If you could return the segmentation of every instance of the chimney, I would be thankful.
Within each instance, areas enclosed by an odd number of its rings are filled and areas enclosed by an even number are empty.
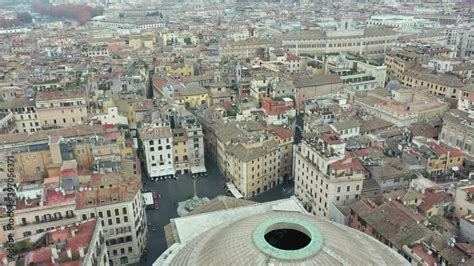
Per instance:
[[[71,236],[74,237],[76,236],[76,229],[72,229],[71,232]]]
[[[52,257],[55,259],[59,258],[58,257],[58,253],[55,245],[52,245],[51,247]]]
[[[67,255],[69,259],[72,259],[72,253],[70,248],[68,248],[67,251]]]
[[[84,252],[84,248],[82,247],[80,247],[78,248],[79,252],[80,258],[84,258],[85,256]]]

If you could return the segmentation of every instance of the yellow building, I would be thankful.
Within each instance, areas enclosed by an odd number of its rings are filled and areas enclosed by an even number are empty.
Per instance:
[[[387,82],[391,78],[395,78],[401,80],[404,72],[418,64],[421,60],[420,55],[406,51],[400,51],[398,52],[390,52],[386,53],[384,63],[387,67],[387,76],[386,74]]]
[[[434,175],[443,173],[447,170],[455,168],[455,167],[460,168],[462,165],[464,158],[463,154],[460,152],[460,153],[455,155],[451,155],[445,154],[437,158],[431,158],[428,163],[426,167],[427,172],[431,175]]]
[[[277,165],[278,147],[278,143],[272,139],[268,140],[268,141],[256,143],[247,143],[229,144],[226,148],[226,171],[232,182],[245,198],[249,198],[268,190],[279,184]]]
[[[165,45],[182,45],[197,44],[198,40],[197,36],[193,33],[188,31],[180,31],[178,32],[170,32],[162,33],[162,40]]]
[[[424,193],[424,197],[423,201],[420,205],[416,206],[420,213],[424,214],[427,218],[434,216],[443,216],[446,203],[452,202],[453,201],[452,197],[448,194],[444,192],[435,192],[431,189],[427,189]]]
[[[198,106],[204,105],[209,106],[209,94],[207,90],[200,86],[199,86],[193,85],[195,86],[189,86],[185,88],[178,91],[177,96],[177,98],[181,101],[179,102],[184,104],[186,108],[195,108]]]
[[[192,64],[170,64],[165,66],[166,73],[170,76],[175,77],[194,76],[194,65]]]
[[[155,36],[153,33],[147,32],[141,35],[133,35],[129,36],[128,40],[128,44],[130,48],[134,50],[143,47],[150,49],[154,49],[155,40]]]
[[[415,143],[421,147],[425,147],[431,151],[429,154],[424,152],[416,151],[417,155],[422,158],[426,159],[426,167],[425,169],[428,174],[432,176],[440,176],[445,174],[450,171],[455,171],[462,167],[464,160],[464,154],[459,150],[455,148],[451,147],[443,146],[432,140],[427,140],[422,137],[417,137],[413,138],[413,143]]]
[[[174,153],[175,159],[174,157],[175,168],[178,174],[184,173],[188,173],[189,172],[188,149],[186,130],[183,128],[176,128],[172,130],[173,132],[173,145]]]
[[[149,113],[153,107],[153,100],[140,96],[133,95],[133,96],[128,95],[126,96],[121,96],[115,99],[114,101],[118,110],[121,115],[127,116],[128,120],[129,127],[133,129],[141,127],[142,123],[145,118]]]
[[[225,152],[226,156],[224,165],[225,171],[229,176],[236,187],[242,194],[246,198],[252,197],[261,193],[291,179],[292,166],[293,160],[293,134],[291,130],[284,128],[274,128],[267,132],[263,132],[257,136],[238,137],[225,147]]]
[[[399,80],[401,84],[409,87],[420,88],[426,89],[428,93],[438,96],[441,96],[445,98],[456,99],[460,96],[462,90],[467,90],[468,85],[465,84],[455,76],[448,74],[439,73],[433,74],[431,70],[427,69],[417,68],[406,71],[402,74]]]
[[[291,177],[292,173],[293,157],[293,131],[289,129],[285,128],[275,128],[269,131],[274,135],[274,140],[279,144],[278,151],[278,176],[283,177],[283,181],[288,181]]]

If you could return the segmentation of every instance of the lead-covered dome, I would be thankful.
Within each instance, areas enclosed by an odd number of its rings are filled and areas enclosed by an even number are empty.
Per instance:
[[[393,250],[374,239],[354,229],[312,216],[291,212],[269,212],[226,223],[208,230],[184,245],[174,253],[171,265],[294,265],[408,265],[407,261]]]

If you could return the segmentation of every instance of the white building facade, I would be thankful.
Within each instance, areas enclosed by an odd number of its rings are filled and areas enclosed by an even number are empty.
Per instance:
[[[146,169],[150,178],[153,178],[174,176],[176,172],[174,165],[174,156],[172,147],[173,145],[173,135],[170,127],[163,125],[161,126],[154,126],[142,128],[138,130],[143,153],[145,161]]]

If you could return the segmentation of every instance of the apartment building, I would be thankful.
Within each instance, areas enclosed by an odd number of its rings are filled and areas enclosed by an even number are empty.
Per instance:
[[[27,140],[15,137],[3,142],[2,150],[15,156],[16,171],[21,179],[21,185],[16,194],[17,200],[15,214],[15,235],[24,237],[52,230],[59,227],[82,220],[102,218],[101,224],[104,228],[105,238],[109,247],[109,260],[103,265],[118,265],[137,262],[145,248],[147,228],[141,193],[140,166],[133,156],[132,148],[127,145],[121,132],[103,127],[78,126],[71,128],[36,132]],[[0,235],[4,239],[9,226],[3,226]],[[3,225],[7,225],[9,217],[3,215],[0,220]],[[22,133],[16,133],[21,137]]]
[[[471,30],[467,29],[463,31],[460,34],[459,56],[464,57],[471,57],[471,59],[474,55],[474,30],[470,29]]]
[[[302,110],[304,106],[305,101],[316,97],[325,95],[330,94],[335,94],[343,91],[343,82],[339,76],[335,75],[317,75],[313,76],[304,76],[294,81],[294,84],[296,89],[295,102],[297,110]]]
[[[265,74],[263,75],[254,76],[250,81],[250,88],[249,92],[250,96],[251,96],[259,100],[260,100],[264,97],[268,97],[271,92],[271,88],[275,88],[277,83],[280,79],[277,77],[273,77]]]
[[[25,132],[32,133],[41,130],[40,124],[36,110],[35,100],[24,97],[22,98],[14,98],[8,101],[0,102],[0,112],[5,112],[12,113],[14,116],[15,132]]]
[[[243,122],[231,122],[227,123],[215,122],[211,122],[202,114],[197,116],[200,122],[203,126],[203,138],[205,141],[207,155],[215,161],[220,171],[225,172],[244,197],[249,198],[263,192],[288,180],[292,179],[293,146],[293,132],[289,129],[277,127],[265,129],[260,123],[251,121]]]
[[[101,220],[91,219],[78,223],[70,224],[57,229],[52,230],[44,234],[42,238],[38,239],[34,237],[27,237],[18,242],[31,243],[33,247],[29,250],[24,251],[18,254],[17,262],[22,265],[27,264],[25,265],[62,264],[93,265],[102,266],[109,265],[109,260],[107,254],[107,249],[104,238],[104,233],[100,221]]]
[[[326,31],[312,31],[290,32],[282,35],[282,47],[297,55],[302,54],[307,54],[318,55],[332,53],[351,53],[377,57],[381,56],[390,49],[397,39],[398,33],[392,29],[386,28],[370,28],[359,30]]]
[[[171,31],[169,32],[165,32],[161,34],[163,44],[165,44],[169,46],[174,45],[185,45],[196,44],[198,41],[198,39],[193,32],[187,31]]]
[[[330,128],[340,135],[341,139],[347,139],[361,135],[360,134],[360,129],[361,125],[358,121],[350,120],[346,120],[342,121],[338,121],[333,123],[329,125]]]
[[[353,91],[361,91],[372,90],[376,88],[385,86],[387,66],[383,65],[378,65],[367,63],[360,59],[349,56],[340,55],[338,56],[331,56],[320,63],[324,65],[325,74],[335,74],[340,77],[344,84],[347,84]]]
[[[14,132],[15,131],[15,127],[14,116],[12,113],[6,113],[0,112],[0,134],[9,134]]]
[[[132,264],[138,262],[146,246],[147,238],[147,225],[143,199],[141,195],[141,190],[142,186],[139,174],[135,175],[130,173],[121,171],[117,172],[102,174],[95,174],[85,177],[81,180],[81,186],[76,193],[76,215],[82,220],[86,220],[94,218],[100,218],[104,232],[108,252],[109,264],[114,265]],[[135,165],[140,165],[137,161]]]
[[[426,167],[425,169],[428,174],[433,177],[438,176],[449,173],[454,170],[457,170],[461,168],[463,163],[464,158],[464,154],[457,148],[450,147],[445,145],[441,145],[440,143],[433,140],[424,138],[420,136],[417,136],[412,139],[413,147],[410,151],[415,154],[416,154],[417,158],[426,160]]]
[[[205,163],[205,157],[204,142],[202,130],[201,126],[192,113],[188,113],[188,115],[182,115],[180,119],[181,121],[180,126],[185,129],[186,132],[187,144],[188,157],[189,171],[193,174],[201,173],[206,172]],[[181,157],[184,158],[185,154]]]
[[[169,125],[160,125],[156,126],[149,126],[138,129],[138,134],[141,146],[143,157],[144,155],[146,170],[151,179],[174,176],[176,172],[174,161],[175,157],[173,148],[173,133]]]
[[[432,71],[428,69],[420,68],[413,68],[403,73],[400,83],[406,86],[411,87],[415,87],[427,89],[428,93],[450,99],[459,99],[460,91],[464,91],[468,90],[469,84],[463,82],[457,77],[453,75],[440,73],[432,73]]]
[[[15,160],[15,172],[20,183],[35,183],[40,182],[45,178],[52,175],[58,176],[63,161],[74,160],[80,168],[89,169],[93,166],[94,158],[101,159],[105,156],[109,156],[116,154],[121,158],[129,158],[132,153],[131,149],[125,142],[124,136],[119,132],[117,128],[107,128],[103,126],[95,126],[77,125],[72,127],[66,128],[43,131],[32,133],[16,133],[0,138],[2,144],[0,150],[13,156]]]
[[[251,138],[245,142],[236,140],[232,143],[226,146],[226,155],[225,159],[226,173],[229,177],[231,181],[246,199],[252,197],[270,189],[277,185],[281,182],[278,176],[277,162],[278,156],[278,143],[272,139],[260,139],[256,136],[255,140]],[[264,135],[262,138],[266,138]]]
[[[465,216],[474,213],[474,200],[473,202],[474,194],[474,185],[464,184],[463,186],[462,184],[457,188],[456,189],[454,197],[454,215],[458,218],[460,219]]]
[[[201,125],[192,114],[184,110],[183,109],[179,115],[173,117],[173,124],[176,125],[172,128],[173,136],[174,164],[177,174],[183,174],[187,173],[196,174],[206,172],[205,161],[204,139]]]
[[[95,45],[85,46],[82,50],[82,54],[83,56],[92,58],[97,57],[108,57],[109,55],[109,50],[107,45],[105,44],[103,45]]]
[[[53,189],[45,189],[40,185],[28,185],[20,187],[17,193],[17,200],[14,219],[15,221],[14,231],[13,232],[16,238],[22,238],[48,231],[58,227],[73,223],[77,221],[75,195],[74,191],[56,191]],[[0,224],[3,226],[0,229],[0,240],[3,243],[7,241],[9,233],[12,232],[8,225],[10,217],[6,214],[6,206],[1,206],[5,211],[0,218]]]
[[[226,83],[214,83],[207,86],[207,89],[209,93],[209,105],[214,105],[219,103],[232,102],[236,99],[236,92],[230,88],[228,87]]]
[[[219,55],[222,57],[234,57],[240,59],[258,57],[256,56],[264,57],[268,52],[269,47],[275,43],[273,41],[259,40],[245,40],[243,41],[233,41],[221,42],[219,45]]]
[[[364,179],[366,175],[366,170],[358,159],[345,156],[345,144],[337,133],[331,132],[318,136],[315,134],[309,134],[297,148],[295,162],[295,193],[298,198],[304,205],[307,210],[315,215],[333,218],[333,206],[345,205],[356,201],[360,196]]]
[[[474,85],[473,87],[472,85],[470,90],[462,91],[460,92],[461,94],[458,99],[457,108],[460,110],[467,112],[473,112],[474,110]]]
[[[142,127],[146,119],[146,118],[150,116],[154,106],[152,99],[148,99],[144,96],[132,95],[120,95],[114,99],[117,109],[118,107],[119,114],[127,116],[128,120],[129,128],[136,129]]]
[[[195,108],[199,106],[209,106],[209,91],[204,88],[198,85],[191,85],[184,88],[180,89],[176,92],[175,93],[175,98],[179,100],[179,102],[183,104],[187,108]]]
[[[280,182],[286,182],[293,179],[292,173],[293,167],[293,132],[291,129],[283,128],[273,128],[268,131],[274,136],[274,140],[278,143],[277,168],[278,169],[277,176],[280,178]],[[277,179],[277,184],[279,183]]]
[[[400,127],[407,126],[413,123],[435,116],[442,115],[445,111],[449,110],[449,104],[432,95],[420,91],[416,89],[406,88],[401,88],[397,90],[388,90],[384,89],[368,92],[366,97],[356,97],[354,103],[365,111]]]
[[[79,124],[85,120],[87,116],[87,105],[86,98],[81,91],[40,91],[36,97],[36,104],[37,116],[41,127],[65,127]]]
[[[385,54],[384,63],[387,67],[387,81],[393,79],[402,80],[404,73],[409,69],[414,67],[422,62],[422,56],[416,53],[411,52],[407,51],[395,51],[391,52],[388,52]]]
[[[443,121],[443,125],[441,133],[439,137],[440,141],[448,145],[459,149],[471,157],[474,156],[474,118],[470,113],[459,110],[449,110],[444,114]]]

